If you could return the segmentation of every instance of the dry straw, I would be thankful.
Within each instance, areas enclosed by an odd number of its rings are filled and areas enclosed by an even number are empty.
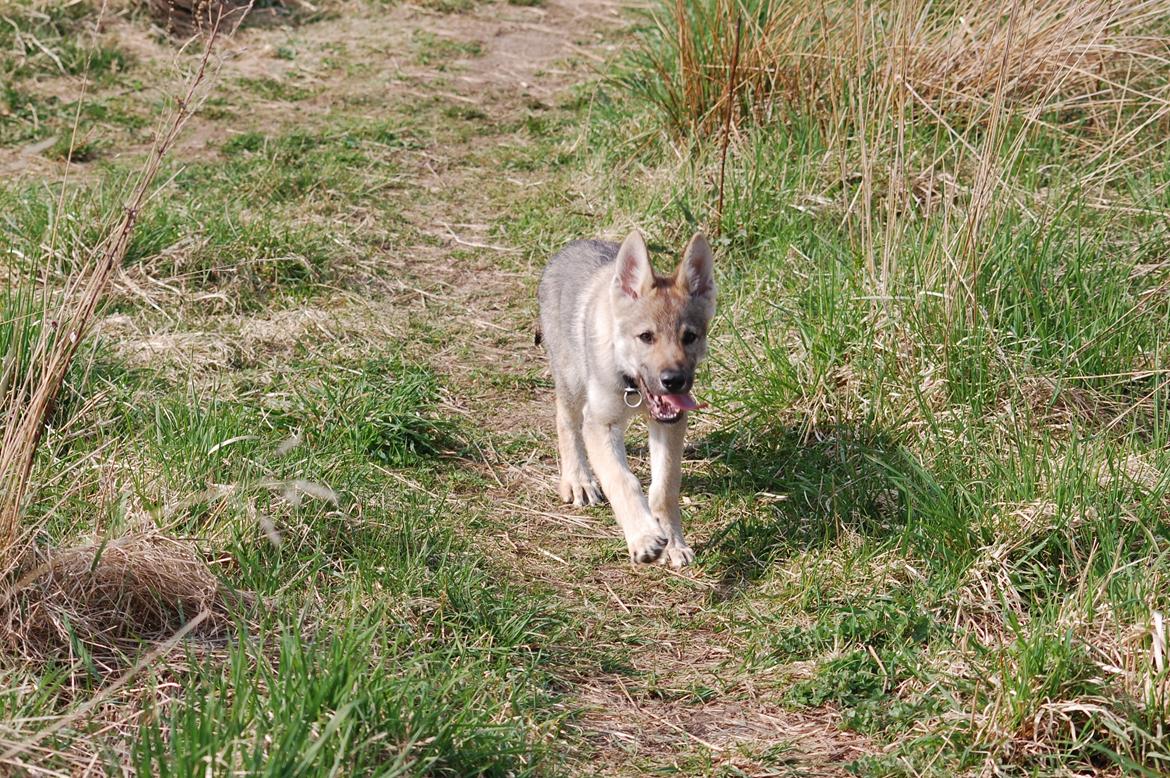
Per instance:
[[[996,94],[1009,105],[1030,105],[1040,98],[1053,113],[1086,111],[1106,122],[1125,105],[1163,104],[1169,51],[1160,27],[1170,15],[1170,0],[997,0],[990,4],[973,0],[946,4],[945,13],[931,0],[896,0],[892,3],[782,2],[775,0],[716,0],[710,3],[674,3],[668,14],[656,16],[657,38],[669,44],[663,50],[652,44],[643,51],[660,84],[649,95],[662,105],[680,135],[711,136],[720,129],[729,100],[740,118],[762,124],[788,105],[831,120],[850,118],[844,102],[868,98],[889,109],[893,93],[901,88],[935,115],[965,115],[969,121],[990,122]],[[734,65],[736,90],[727,91]]]
[[[3,631],[7,636],[19,636],[24,650],[35,655],[48,655],[60,649],[76,650],[80,645],[95,663],[117,662],[111,650],[133,652],[142,642],[167,640],[177,627],[203,613],[199,635],[207,640],[224,636],[231,625],[232,606],[246,603],[248,594],[234,595],[226,590],[188,543],[148,531],[126,535],[107,543],[89,544],[52,551],[30,578],[22,594],[22,610],[8,610]]]

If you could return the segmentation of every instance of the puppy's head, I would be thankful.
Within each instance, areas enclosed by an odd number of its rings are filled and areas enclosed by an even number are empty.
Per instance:
[[[678,422],[686,411],[698,407],[690,393],[696,367],[706,354],[708,325],[714,313],[716,289],[713,274],[713,256],[709,245],[702,233],[696,233],[689,242],[674,273],[666,277],[654,273],[642,236],[636,230],[626,237],[617,255],[611,292],[615,319],[615,351],[619,368],[636,380],[652,417],[661,422]]]

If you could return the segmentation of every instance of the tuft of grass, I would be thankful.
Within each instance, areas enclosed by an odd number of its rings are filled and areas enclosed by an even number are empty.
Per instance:
[[[293,528],[282,522],[283,543],[257,545],[241,536],[238,549],[243,575],[262,592],[285,589],[292,570],[342,570],[349,580],[333,584],[342,602],[318,615],[311,630],[286,611],[260,619],[250,639],[234,643],[218,662],[192,665],[184,681],[201,691],[155,712],[133,738],[133,759],[138,771],[163,774],[181,773],[210,759],[248,773],[282,775],[298,771],[314,774],[329,769],[408,776],[444,774],[509,775],[543,774],[548,757],[542,735],[557,729],[556,696],[549,670],[564,659],[556,654],[567,625],[557,607],[540,594],[505,584],[487,570],[484,560],[431,518],[431,511],[462,510],[456,505],[433,502],[421,493],[403,490],[384,503],[370,503],[364,516],[350,515],[336,532],[349,543],[335,543],[319,514],[305,523],[316,539],[297,540]]]
[[[445,774],[497,776],[534,775],[539,754],[515,714],[528,706],[520,696],[501,698],[485,675],[496,671],[490,663],[461,663],[454,652],[418,652],[411,649],[408,636],[400,632],[389,637],[377,620],[358,621],[324,640],[312,640],[288,628],[271,655],[256,652],[243,643],[234,648],[225,668],[208,668],[189,679],[207,691],[189,698],[164,718],[152,718],[134,741],[134,767],[143,774],[184,775],[211,760],[255,776],[315,773],[328,765],[350,772],[376,771],[379,775],[410,776]]]
[[[477,41],[461,41],[439,36],[428,32],[417,32],[411,37],[418,49],[417,59],[420,65],[438,65],[440,69],[444,69],[447,62],[453,60],[480,57],[483,53],[483,45]]]
[[[477,0],[422,0],[421,5],[426,8],[442,13],[464,13],[473,9],[477,3]]]
[[[44,153],[47,158],[79,163],[90,162],[99,156],[101,146],[100,142],[61,136],[56,139],[53,144]]]
[[[239,80],[240,86],[263,100],[286,102],[295,102],[307,99],[313,95],[313,91],[287,80],[282,80],[269,77],[243,78]]]

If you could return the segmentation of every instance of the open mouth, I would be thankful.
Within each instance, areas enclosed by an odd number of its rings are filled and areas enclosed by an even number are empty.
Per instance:
[[[651,416],[657,421],[664,423],[678,422],[686,411],[704,408],[707,404],[699,404],[690,393],[657,395],[649,391],[644,381],[639,377],[637,381],[640,392],[645,399]]]

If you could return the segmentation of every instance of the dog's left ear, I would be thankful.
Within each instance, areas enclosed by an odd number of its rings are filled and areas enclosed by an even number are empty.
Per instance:
[[[713,253],[703,233],[696,233],[691,239],[684,251],[683,259],[676,272],[676,280],[692,297],[715,297],[715,284],[713,272]]]

